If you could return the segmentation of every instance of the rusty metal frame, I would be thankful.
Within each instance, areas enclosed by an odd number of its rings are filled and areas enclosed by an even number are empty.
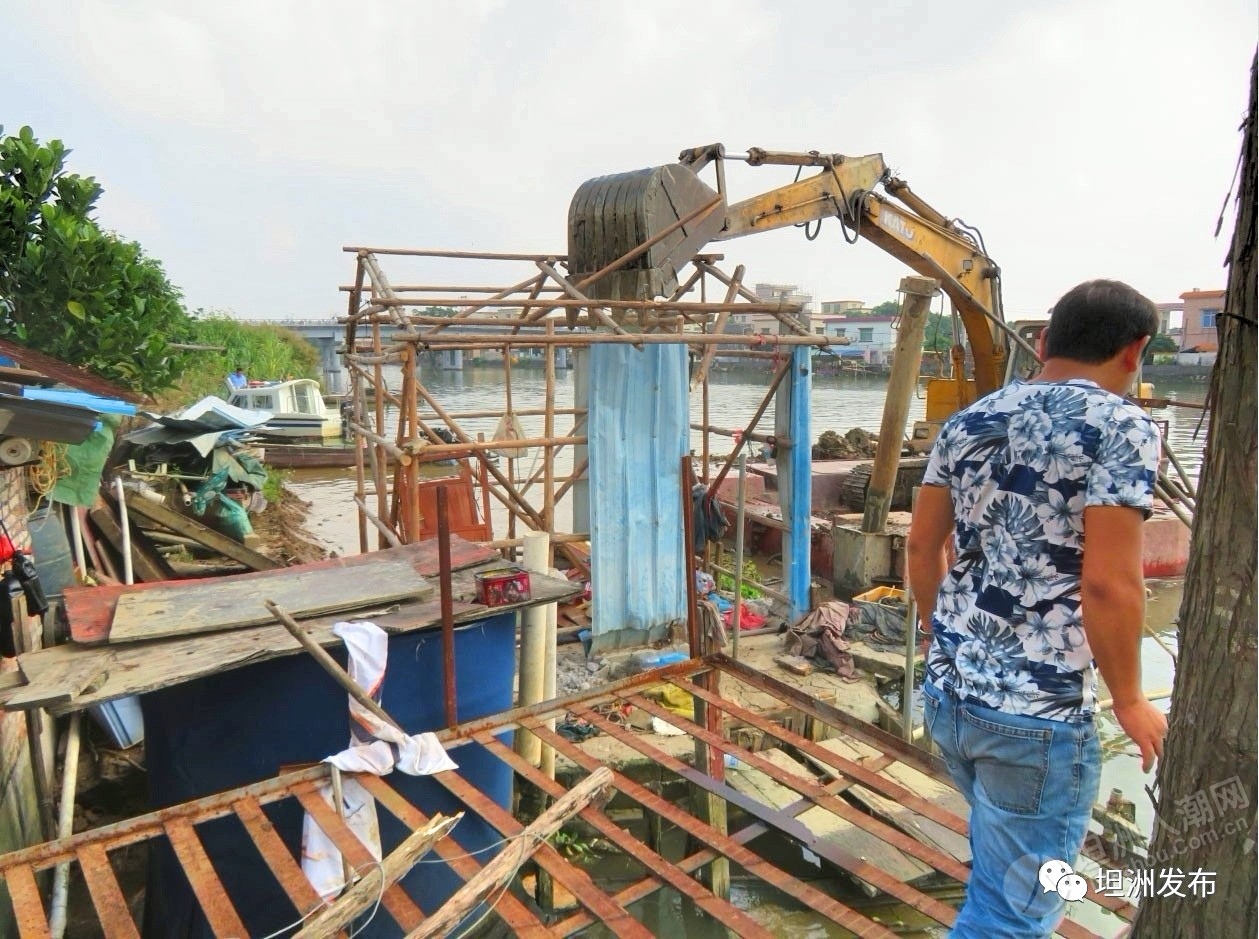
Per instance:
[[[610,893],[551,846],[543,845],[532,860],[578,899],[579,910],[558,915],[544,913],[517,887],[495,898],[491,911],[515,936],[571,936],[598,922],[616,936],[643,937],[653,935],[634,914],[634,905],[661,889],[673,890],[735,935],[770,936],[752,916],[706,886],[699,874],[720,858],[859,936],[890,937],[893,933],[871,916],[783,870],[753,850],[753,841],[772,831],[792,840],[833,865],[941,924],[951,925],[956,911],[944,900],[898,879],[832,841],[821,840],[800,819],[802,813],[819,807],[892,845],[937,873],[933,880],[945,888],[966,882],[969,869],[958,859],[846,801],[843,793],[858,784],[960,835],[967,831],[964,820],[923,798],[882,771],[897,761],[947,783],[940,760],[797,690],[720,654],[632,676],[595,690],[491,715],[436,732],[449,749],[475,744],[550,799],[562,795],[566,788],[501,741],[504,729],[529,730],[576,770],[590,773],[603,764],[549,727],[548,720],[568,714],[585,720],[700,792],[715,796],[740,813],[740,826],[726,833],[619,771],[613,775],[616,791],[644,811],[686,832],[701,848],[678,860],[667,859],[593,803],[579,817],[642,868],[641,878]],[[329,772],[321,765],[0,857],[0,871],[11,893],[22,938],[47,935],[46,917],[35,875],[68,860],[82,869],[104,936],[138,936],[107,858],[112,849],[164,836],[171,842],[216,936],[244,935],[237,912],[216,876],[195,831],[199,823],[232,814],[238,817],[299,914],[319,904],[298,863],[267,822],[263,806],[287,798],[299,799],[353,863],[367,862],[366,850],[316,791]],[[673,723],[714,754],[731,755],[794,791],[799,798],[779,810],[659,748],[654,737],[610,720],[608,714],[631,705]],[[717,678],[769,695],[785,710],[794,710],[825,726],[825,735],[843,737],[876,749],[880,755],[859,763],[844,758],[772,718],[752,712],[712,689]],[[433,777],[457,800],[508,839],[520,833],[523,823],[453,770]],[[805,779],[788,773],[734,739],[739,728],[750,728],[828,768],[830,779]],[[411,829],[425,825],[429,817],[378,777],[358,777],[379,804]],[[671,683],[708,707],[710,718],[701,724],[664,709],[643,693],[661,682]],[[385,893],[381,908],[407,931],[423,922],[425,914],[397,884]],[[481,861],[461,853],[457,843],[442,841],[433,851],[464,882],[481,870]],[[1136,912],[1127,902],[1091,892],[1088,898],[1126,920]],[[1059,934],[1076,939],[1094,935],[1077,923],[1064,920]]]

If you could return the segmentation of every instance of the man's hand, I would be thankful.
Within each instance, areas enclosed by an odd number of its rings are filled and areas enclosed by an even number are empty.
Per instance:
[[[1149,772],[1156,758],[1161,758],[1163,753],[1163,741],[1167,732],[1167,721],[1163,713],[1146,699],[1139,699],[1132,703],[1123,705],[1116,703],[1113,708],[1114,714],[1123,730],[1141,751],[1143,772]]]

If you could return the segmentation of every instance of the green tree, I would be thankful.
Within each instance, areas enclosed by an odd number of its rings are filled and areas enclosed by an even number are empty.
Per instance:
[[[896,300],[888,300],[878,304],[870,310],[867,315],[878,316],[897,316],[900,311],[900,303]]]
[[[953,328],[950,316],[943,313],[930,313],[924,337],[923,347],[924,351],[939,352],[947,352],[953,344]]]
[[[140,246],[103,230],[91,216],[103,191],[95,179],[65,172],[68,151],[58,139],[42,145],[28,126],[6,138],[0,126],[0,334],[146,394],[171,385],[184,365],[184,356],[169,344],[190,339],[190,321],[182,307],[180,292],[171,285],[158,261],[146,256]]]
[[[1153,362],[1156,356],[1177,353],[1179,349],[1177,342],[1170,336],[1162,333],[1155,336],[1147,346],[1145,351],[1144,360],[1147,364]]]
[[[236,319],[231,313],[217,310],[196,310],[191,321],[192,343],[201,348],[193,353],[180,380],[159,398],[159,405],[165,409],[172,409],[211,394],[226,396],[225,378],[236,366],[241,366],[249,377],[254,379],[319,378],[319,351],[298,333],[275,324]]]

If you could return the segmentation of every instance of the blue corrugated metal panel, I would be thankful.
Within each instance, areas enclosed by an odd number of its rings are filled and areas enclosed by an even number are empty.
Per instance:
[[[793,621],[808,613],[811,578],[811,448],[810,416],[811,362],[808,347],[798,346],[792,350],[792,368],[777,392],[776,411],[776,434],[779,440],[778,459],[779,501],[787,527],[783,540],[783,555],[786,572],[786,592],[791,601],[791,616]],[[784,439],[790,442],[785,448],[780,442]]]
[[[688,360],[684,345],[649,345],[640,350],[627,345],[595,345],[590,353],[588,432],[593,599],[593,630],[596,646],[628,645],[662,637],[670,623],[686,620],[680,461],[687,452],[689,429]]]

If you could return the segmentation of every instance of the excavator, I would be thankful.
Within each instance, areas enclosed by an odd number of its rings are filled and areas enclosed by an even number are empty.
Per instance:
[[[838,218],[845,242],[870,241],[921,275],[938,280],[965,332],[971,359],[970,374],[966,369],[966,348],[958,341],[951,350],[952,377],[928,382],[925,421],[916,423],[910,445],[917,451],[929,450],[941,424],[951,413],[999,387],[1006,379],[1007,348],[1023,344],[1003,319],[999,266],[988,256],[981,233],[958,219],[949,219],[915,194],[906,182],[892,174],[880,153],[854,157],[836,153],[770,151],[754,147],[741,155],[730,155],[720,143],[682,151],[676,163],[591,179],[579,187],[569,207],[569,274],[580,280],[601,271],[634,248],[642,249],[635,259],[595,280],[586,289],[592,299],[654,299],[678,290],[678,274],[706,245],[791,226],[804,227],[806,236],[815,239],[823,219]],[[725,163],[731,159],[758,166],[796,167],[795,181],[732,204],[726,194]],[[715,190],[698,175],[711,164],[715,172]]]

